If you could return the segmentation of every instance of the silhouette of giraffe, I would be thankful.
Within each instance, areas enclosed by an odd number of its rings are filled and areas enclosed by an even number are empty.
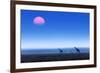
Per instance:
[[[63,50],[59,48],[58,49],[61,54],[63,53]]]
[[[80,52],[80,50],[78,48],[74,47],[79,54]]]

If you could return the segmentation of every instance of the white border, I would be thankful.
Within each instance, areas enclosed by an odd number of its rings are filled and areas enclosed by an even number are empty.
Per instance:
[[[79,65],[94,64],[94,32],[93,34],[94,28],[94,16],[93,18],[94,14],[94,10],[92,9],[78,8],[64,7],[57,7],[47,6],[43,6],[29,5],[31,6],[27,5],[16,5],[16,69],[30,68],[34,68],[47,67],[53,67],[57,66],[55,67],[60,66],[70,66]],[[71,61],[66,61],[52,62],[44,62],[40,63],[42,62],[32,63],[19,63],[21,62],[20,59],[20,11],[21,9],[32,10],[40,10],[45,11],[43,10],[48,11],[55,11],[70,12],[79,12],[86,13],[90,13],[90,60],[85,60]]]

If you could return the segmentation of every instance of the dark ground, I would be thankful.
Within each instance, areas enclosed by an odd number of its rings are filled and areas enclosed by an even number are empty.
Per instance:
[[[31,55],[33,54],[29,55],[21,55],[21,61],[22,63],[31,62],[42,62],[55,61],[62,61],[75,60],[84,60],[89,59],[89,53],[69,53],[65,54],[36,54],[38,55],[35,54]]]

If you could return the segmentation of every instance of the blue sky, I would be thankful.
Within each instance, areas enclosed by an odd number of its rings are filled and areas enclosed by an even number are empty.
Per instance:
[[[56,48],[73,47],[75,46],[80,47],[89,47],[89,13],[70,12],[64,12],[48,11],[43,11],[27,10],[21,10],[21,48]],[[44,18],[45,19],[45,23],[41,25],[37,25],[33,23],[33,19],[38,16],[40,16]]]

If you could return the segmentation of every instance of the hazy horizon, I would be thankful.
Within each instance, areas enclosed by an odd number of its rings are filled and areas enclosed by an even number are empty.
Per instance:
[[[31,49],[71,49],[69,48],[74,49],[74,48],[75,47],[80,49],[86,48],[90,48],[88,47],[77,47],[75,46],[73,47],[60,47],[52,48],[54,47],[50,48],[51,47],[47,48],[21,48],[22,50],[26,49],[24,50]]]

